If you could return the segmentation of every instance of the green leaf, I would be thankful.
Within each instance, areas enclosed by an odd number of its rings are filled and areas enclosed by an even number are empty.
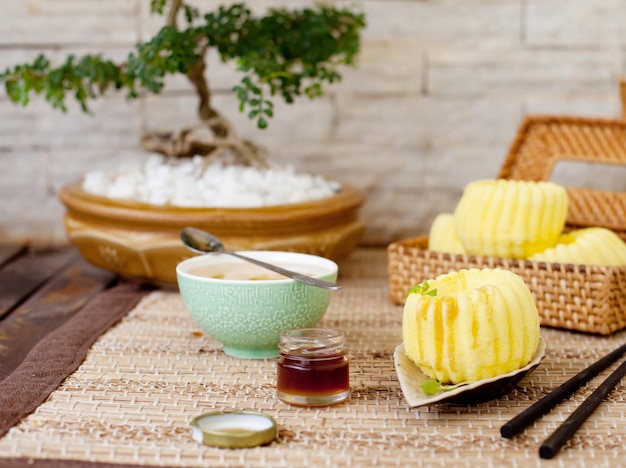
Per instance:
[[[7,80],[5,83],[5,89],[10,100],[15,103],[20,103],[22,100],[21,95],[22,89],[18,82],[11,80]]]
[[[243,103],[244,102],[248,100],[248,94],[245,89],[240,86],[236,86],[232,88],[233,92],[235,92],[237,99]]]
[[[187,23],[192,24],[193,20],[199,17],[199,12],[198,8],[190,6],[186,4],[183,4],[184,13]]]
[[[416,285],[409,289],[407,296],[411,294],[427,295],[432,296],[437,296],[437,289],[435,289],[429,290],[429,286],[428,282],[424,282]]]
[[[152,0],[151,3],[151,8],[150,8],[152,13],[163,14],[164,9],[166,2],[166,0]]]
[[[305,94],[311,99],[322,96],[323,94],[322,87],[320,83],[314,83],[313,85],[309,86],[305,89]]]
[[[435,379],[429,379],[421,383],[420,387],[426,395],[432,395],[451,390],[455,389],[467,384],[467,382],[463,382],[455,385],[443,384]]]

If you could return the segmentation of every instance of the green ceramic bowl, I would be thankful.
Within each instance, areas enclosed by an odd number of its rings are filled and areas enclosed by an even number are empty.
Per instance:
[[[222,343],[226,354],[247,358],[269,358],[278,356],[278,345],[282,331],[293,329],[314,327],[322,318],[330,303],[332,291],[311,286],[281,276],[277,279],[272,278],[273,273],[226,254],[208,254],[186,259],[177,265],[176,272],[180,294],[189,313],[205,333]],[[327,281],[337,281],[338,264],[326,258],[302,253],[273,251],[248,251],[241,254]]]

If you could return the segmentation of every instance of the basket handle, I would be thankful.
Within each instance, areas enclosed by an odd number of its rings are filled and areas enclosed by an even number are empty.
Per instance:
[[[528,116],[522,124],[497,177],[499,178],[538,181],[549,180],[556,161],[564,160],[602,163],[619,166],[626,165],[626,113],[623,118],[615,119],[585,118],[562,116]],[[570,226],[603,226],[615,231],[626,241],[626,192],[605,191],[588,188],[566,187],[570,201],[567,222]],[[623,97],[626,93],[626,82],[621,82],[620,87]]]

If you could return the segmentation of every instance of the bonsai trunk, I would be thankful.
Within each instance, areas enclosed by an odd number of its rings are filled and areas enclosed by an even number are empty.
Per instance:
[[[205,76],[206,64],[205,57],[207,49],[206,45],[199,44],[200,50],[199,59],[187,72],[187,77],[193,85],[199,100],[198,113],[201,123],[195,127],[185,128],[178,132],[147,132],[142,138],[141,143],[143,148],[148,151],[160,153],[168,157],[177,158],[200,155],[205,157],[205,165],[226,151],[230,151],[236,164],[265,168],[270,167],[258,146],[251,142],[239,139],[228,121],[223,118],[211,105],[211,92]],[[182,0],[174,0],[167,19],[167,25],[176,27],[176,19],[182,4]]]

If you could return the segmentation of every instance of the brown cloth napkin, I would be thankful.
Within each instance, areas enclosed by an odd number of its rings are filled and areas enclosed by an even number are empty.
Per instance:
[[[61,383],[69,375],[76,370],[84,359],[89,349],[99,336],[128,313],[149,290],[131,283],[122,282],[101,293],[89,302],[65,323],[38,342],[16,369],[0,382],[0,437],[27,415],[34,411]]]

